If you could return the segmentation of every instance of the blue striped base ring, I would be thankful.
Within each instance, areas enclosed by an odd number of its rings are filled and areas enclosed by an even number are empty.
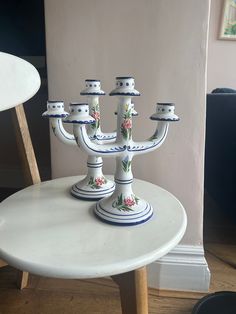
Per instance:
[[[146,202],[146,205],[142,212],[139,211],[137,214],[133,213],[132,215],[120,215],[116,213],[118,212],[114,210],[114,214],[113,215],[112,211],[108,211],[100,206],[99,202],[95,205],[94,213],[98,219],[99,218],[102,221],[109,224],[123,226],[129,226],[141,224],[147,222],[153,215],[153,208],[150,204]]]
[[[115,188],[115,183],[112,187],[104,189],[94,190],[88,191],[90,190],[84,190],[78,187],[76,183],[75,185],[72,186],[71,191],[71,195],[79,199],[87,200],[92,201],[99,200],[105,197],[106,197],[110,196],[113,192]]]

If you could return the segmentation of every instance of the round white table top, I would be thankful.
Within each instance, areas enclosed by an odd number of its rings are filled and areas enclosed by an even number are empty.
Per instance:
[[[35,67],[28,62],[20,58],[10,54],[0,52],[0,111],[6,110],[23,103],[35,95],[39,88],[41,83],[39,74]]]
[[[66,177],[31,186],[13,195],[1,203],[0,208],[0,257],[14,267],[36,274],[49,277],[68,278],[92,278],[115,275],[136,269],[152,262],[166,254],[177,245],[185,232],[187,219],[184,209],[181,204],[172,194],[157,186],[147,182],[135,179],[133,187],[135,193],[149,201],[154,208],[154,215],[149,221],[141,225],[133,226],[115,226],[107,224],[98,220],[93,213],[94,202],[83,201],[76,199],[70,195],[70,186],[83,177]]]

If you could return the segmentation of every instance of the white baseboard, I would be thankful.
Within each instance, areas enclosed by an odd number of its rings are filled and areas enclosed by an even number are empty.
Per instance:
[[[204,256],[204,251],[203,246],[179,245],[170,252],[170,253],[148,266],[148,281],[149,287],[160,289],[170,290],[185,291],[190,291],[207,292],[209,288],[210,282],[210,271],[208,265]]]

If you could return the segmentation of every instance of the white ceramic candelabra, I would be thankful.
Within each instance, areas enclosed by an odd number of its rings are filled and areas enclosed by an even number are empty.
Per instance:
[[[88,108],[86,109],[89,113],[90,117],[88,121],[81,121],[77,119],[81,112],[81,106],[77,103],[71,103],[69,107],[70,111],[70,115],[64,111],[64,103],[61,101],[48,101],[47,110],[43,115],[50,118],[51,127],[56,137],[63,143],[76,146],[77,144],[75,136],[67,132],[64,128],[62,122],[75,124],[80,123],[88,124],[87,133],[91,141],[99,145],[101,144],[114,142],[116,138],[116,132],[108,133],[103,133],[101,130],[100,116],[99,99],[100,96],[105,95],[105,92],[101,90],[101,84],[99,80],[85,80],[86,88],[79,94],[87,96]],[[93,154],[89,154],[87,160],[87,174],[85,178],[72,186],[71,193],[74,197],[90,200],[100,199],[111,194],[115,190],[115,185],[113,181],[109,180],[103,175],[102,168],[103,162],[101,157]]]
[[[86,129],[86,124],[93,123],[93,119],[88,113],[88,104],[76,104],[76,113],[72,111],[70,116],[66,118],[69,121],[73,122],[73,131],[78,145],[90,155],[97,156],[112,157],[116,157],[116,165],[115,180],[116,186],[112,195],[101,200],[96,203],[95,214],[102,220],[111,224],[126,225],[131,225],[143,223],[152,217],[153,213],[153,208],[146,200],[142,199],[132,191],[133,175],[131,169],[131,165],[133,156],[153,151],[159,147],[165,140],[168,130],[169,122],[178,121],[179,119],[174,113],[174,104],[170,103],[158,103],[156,113],[151,116],[151,120],[159,121],[154,133],[150,138],[142,142],[134,142],[132,138],[132,107],[131,98],[134,96],[140,96],[140,93],[134,89],[134,79],[131,77],[116,77],[116,88],[110,94],[110,96],[118,96],[117,123],[117,135],[115,143],[104,144],[100,145],[91,139],[88,129]]]

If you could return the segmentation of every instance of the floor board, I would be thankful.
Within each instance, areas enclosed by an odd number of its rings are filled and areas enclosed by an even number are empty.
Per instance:
[[[68,280],[45,278],[31,275],[28,287],[22,291],[17,290],[15,286],[16,272],[14,268],[8,266],[0,269],[0,314],[50,314],[54,313],[59,314],[120,314],[121,312],[118,289],[115,283],[108,278],[92,280]],[[149,299],[149,314],[190,314],[193,307],[199,297],[199,294],[171,293],[170,291],[168,297],[164,296],[160,296],[158,291],[150,288]],[[212,275],[211,287],[210,292],[222,290],[227,290],[236,291],[236,269],[210,253],[207,253],[207,258]],[[229,255],[232,250],[226,251],[228,246],[224,246],[224,250]],[[217,250],[215,243],[213,248]],[[209,243],[208,248],[211,248]]]

